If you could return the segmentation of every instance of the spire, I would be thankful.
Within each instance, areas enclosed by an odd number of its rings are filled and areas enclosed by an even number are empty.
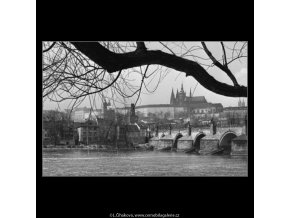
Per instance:
[[[190,99],[192,96],[191,91],[191,87],[190,90]]]
[[[177,88],[176,94],[175,103],[178,104],[179,100],[179,92]]]
[[[183,92],[184,91],[183,86],[183,82],[181,85],[181,92]]]
[[[170,104],[174,104],[175,98],[173,89],[172,87],[172,91],[170,100]]]
[[[174,96],[174,92],[172,87],[172,91],[171,96],[175,97]]]

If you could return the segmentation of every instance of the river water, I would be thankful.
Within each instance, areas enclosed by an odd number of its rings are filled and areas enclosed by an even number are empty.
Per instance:
[[[43,176],[247,176],[248,172],[248,157],[214,156],[204,156],[181,153],[171,152],[145,151],[129,151],[107,152],[67,149],[62,150],[43,150]]]

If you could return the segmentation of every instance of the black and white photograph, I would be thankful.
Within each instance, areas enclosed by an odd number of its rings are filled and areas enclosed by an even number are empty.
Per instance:
[[[49,177],[244,177],[248,177],[248,156],[252,155],[248,150],[248,41],[42,41],[42,177]]]
[[[260,1],[191,2],[133,2],[127,5],[125,1],[105,2],[43,2],[29,1],[4,1],[0,2],[1,14],[1,121],[1,202],[0,217],[82,217],[87,218],[104,217],[179,217],[255,217],[260,218],[289,217],[289,198],[290,192],[288,131],[290,119],[287,113],[289,106],[289,77],[288,68],[290,44],[289,17],[289,1]]]

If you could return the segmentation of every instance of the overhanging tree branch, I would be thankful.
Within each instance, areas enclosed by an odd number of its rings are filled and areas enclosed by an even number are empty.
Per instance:
[[[219,94],[226,96],[235,97],[247,97],[247,87],[241,86],[234,82],[235,85],[233,86],[217,81],[215,78],[208,74],[208,72],[196,62],[157,50],[148,51],[145,46],[144,42],[137,42],[137,49],[134,51],[121,54],[112,52],[104,47],[98,42],[71,42],[77,49],[85,55],[91,60],[105,69],[110,73],[121,70],[135,67],[139,66],[155,64],[164,66],[186,73],[186,76],[191,76],[195,78],[199,83],[207,89]],[[140,50],[144,45],[145,49],[141,49],[143,52],[139,52]]]
[[[147,50],[147,49],[144,42],[136,42],[137,46],[137,50],[143,51]]]
[[[208,49],[205,43],[203,42],[201,42],[202,46],[203,46],[204,50],[211,60],[213,61],[214,65],[215,65],[227,74],[232,81],[234,85],[235,86],[239,86],[239,85],[236,79],[228,67],[227,64],[223,65],[218,61],[216,59]],[[224,49],[225,63],[227,63],[226,60],[225,50]],[[244,96],[239,96],[242,97],[246,97]]]
[[[221,42],[222,47],[224,55],[224,64],[226,68],[228,67],[226,53],[225,48],[223,42]]]
[[[42,51],[44,52],[42,53],[47,52],[51,49],[52,49],[52,47],[57,43],[55,42],[54,42],[49,46],[50,47]]]

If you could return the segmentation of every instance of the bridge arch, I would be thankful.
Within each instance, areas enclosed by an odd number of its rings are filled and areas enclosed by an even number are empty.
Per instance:
[[[172,148],[175,149],[177,149],[177,143],[179,138],[183,137],[184,136],[180,133],[177,133],[175,137],[174,136],[173,144]]]
[[[194,143],[193,147],[197,150],[200,150],[200,142],[201,138],[202,138],[207,135],[204,134],[206,133],[200,132],[198,133],[197,134],[194,139]]]
[[[225,154],[229,154],[231,151],[231,143],[232,139],[237,137],[237,133],[233,131],[229,130],[222,134],[222,135],[219,141],[219,148],[223,148]]]

